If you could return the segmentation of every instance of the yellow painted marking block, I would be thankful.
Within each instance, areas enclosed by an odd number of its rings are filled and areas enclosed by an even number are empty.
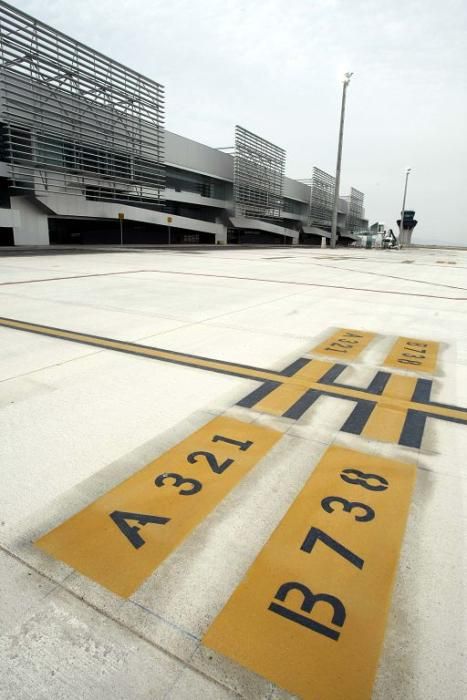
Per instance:
[[[376,336],[376,334],[357,330],[342,328],[335,332],[327,339],[315,347],[311,349],[311,353],[323,355],[330,357],[351,360],[356,358]]]
[[[394,443],[398,443],[407,415],[407,410],[394,403],[393,398],[400,399],[410,400],[415,389],[416,383],[416,378],[399,375],[392,375],[389,380],[383,393],[383,397],[371,414],[366,424],[362,434],[365,438]]]
[[[316,700],[364,700],[370,698],[384,633],[399,553],[415,478],[415,466],[338,447],[330,447],[308,481],[224,608],[208,630],[203,643],[302,698]]]
[[[93,503],[38,540],[36,546],[122,597],[129,597],[153,571],[182,541],[270,449],[282,437],[282,433],[269,428],[224,417],[217,417]]]
[[[300,385],[282,384],[254,406],[254,410],[267,413],[274,415],[281,415],[285,412],[302,397],[307,389]]]
[[[327,371],[333,367],[333,363],[321,361],[322,360],[313,360],[301,369],[292,377],[300,380],[306,380],[310,382],[317,382]]]
[[[422,340],[406,337],[399,337],[393,346],[390,352],[384,362],[385,366],[409,370],[416,372],[434,373],[436,369],[438,353],[440,344],[434,341]]]
[[[303,386],[315,382],[319,379],[333,366],[332,363],[313,360],[296,373],[292,378],[298,384],[283,384],[276,389],[255,405],[254,409],[258,411],[276,415],[281,415],[285,412],[302,397],[307,389]]]

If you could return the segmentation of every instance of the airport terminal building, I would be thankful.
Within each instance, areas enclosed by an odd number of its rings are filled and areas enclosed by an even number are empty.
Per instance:
[[[232,149],[215,149],[164,129],[164,86],[110,59],[12,7],[0,1],[0,245],[99,244],[125,244],[270,243],[292,244],[301,243],[318,244],[330,235],[335,178],[315,167],[308,179],[296,180],[285,177],[286,151],[243,127],[235,126]],[[353,232],[367,228],[363,193],[352,187],[349,195],[339,199],[338,232],[341,243],[348,244],[357,238]]]

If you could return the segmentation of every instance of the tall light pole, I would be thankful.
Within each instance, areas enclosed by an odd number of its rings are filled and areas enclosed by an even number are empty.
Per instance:
[[[400,246],[406,242],[402,239],[404,238],[403,232],[404,230],[404,220],[405,210],[406,198],[408,183],[408,179],[412,168],[406,168],[405,183],[403,198],[401,214],[400,233],[399,240]]]
[[[335,184],[334,203],[332,217],[331,240],[331,248],[336,248],[337,232],[337,224],[338,206],[340,182],[341,166],[342,150],[345,114],[346,94],[347,88],[353,73],[351,72],[345,72],[343,80],[343,86],[341,107],[340,122],[339,136],[337,158]]]

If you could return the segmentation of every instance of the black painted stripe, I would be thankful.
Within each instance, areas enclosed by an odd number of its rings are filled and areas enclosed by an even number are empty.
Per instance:
[[[240,400],[237,405],[248,408],[252,408],[261,400],[267,396],[273,391],[280,386],[279,382],[270,381],[266,381],[252,392]]]
[[[412,397],[412,401],[420,403],[430,403],[430,398],[432,387],[433,381],[428,379],[418,378],[416,384]]]
[[[385,388],[391,376],[389,372],[382,371],[378,371],[370,383],[366,390],[369,393],[379,395],[383,394]]]
[[[319,384],[334,384],[335,379],[348,367],[344,364],[335,363],[319,380]]]
[[[355,407],[341,428],[341,431],[357,435],[361,434],[370,416],[376,405],[376,402],[364,400],[360,400]]]
[[[314,402],[321,396],[323,392],[316,390],[311,389],[306,391],[283,415],[283,417],[290,418],[295,420],[299,419]]]
[[[324,382],[330,385],[341,388],[379,395],[383,393],[386,386],[391,376],[391,373],[382,371],[378,371],[367,387],[364,387],[344,384],[333,381]],[[343,369],[347,367],[346,365],[342,365]],[[340,374],[340,372],[336,375]]]
[[[301,357],[296,360],[286,367],[279,373],[283,376],[290,377],[294,375],[300,370],[312,362],[310,359]]]
[[[399,445],[415,448],[420,448],[422,441],[426,422],[427,414],[421,411],[409,409],[406,416],[399,440]]]

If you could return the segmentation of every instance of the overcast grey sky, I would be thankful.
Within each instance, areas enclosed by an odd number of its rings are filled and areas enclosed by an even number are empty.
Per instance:
[[[414,241],[435,241],[467,244],[467,0],[248,0],[22,0],[9,0],[12,4],[166,86],[166,128],[215,147],[232,145],[236,122],[287,149],[287,176],[310,177],[313,164],[333,174],[335,167],[340,96],[339,70],[346,67],[356,73],[349,88],[343,159],[343,194],[352,185],[365,192],[365,204],[370,223],[377,219],[393,227],[400,211],[405,166],[413,167],[406,206],[415,209],[419,223]]]

